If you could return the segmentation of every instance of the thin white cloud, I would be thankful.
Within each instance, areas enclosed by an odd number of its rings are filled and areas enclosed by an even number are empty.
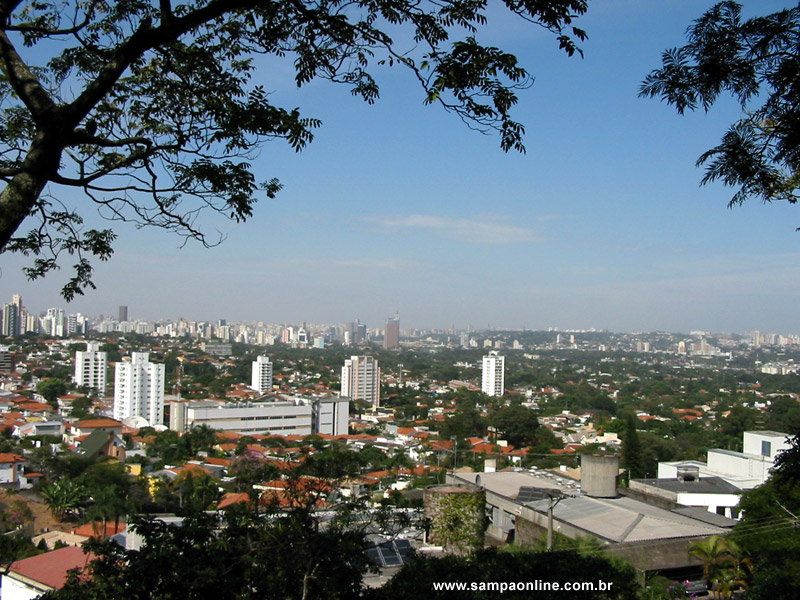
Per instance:
[[[366,217],[362,220],[386,229],[398,231],[403,230],[417,230],[428,231],[448,238],[470,243],[489,244],[509,244],[539,241],[543,239],[535,230],[512,223],[510,217],[491,215],[481,215],[470,217],[452,217],[431,215],[413,214],[402,216],[388,216]]]
[[[295,258],[287,261],[298,266],[306,265],[310,266],[330,268],[352,268],[367,269],[398,270],[405,269],[413,265],[412,261],[390,258]]]

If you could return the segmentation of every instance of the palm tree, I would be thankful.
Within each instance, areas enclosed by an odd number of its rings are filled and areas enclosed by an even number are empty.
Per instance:
[[[95,503],[88,509],[88,515],[93,524],[98,521],[102,521],[102,536],[106,535],[108,520],[113,519],[115,524],[114,532],[116,532],[119,526],[120,517],[127,512],[127,503],[125,498],[115,486],[109,486],[99,489],[91,496]]]
[[[710,590],[713,576],[717,568],[728,554],[727,545],[724,539],[718,535],[714,535],[702,540],[696,540],[689,545],[688,554],[701,560],[703,564],[703,576]]]
[[[746,574],[743,570],[735,568],[720,569],[717,573],[715,580],[715,591],[723,598],[730,598],[734,590],[739,587],[746,587],[747,583],[746,578]]]

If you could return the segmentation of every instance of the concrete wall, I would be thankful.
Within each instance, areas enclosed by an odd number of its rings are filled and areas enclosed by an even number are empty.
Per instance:
[[[743,436],[743,449],[744,453],[762,456],[762,441],[769,442],[770,447],[769,452],[766,456],[770,461],[774,461],[775,458],[780,451],[790,448],[790,444],[786,442],[786,434],[775,432],[745,432]]]

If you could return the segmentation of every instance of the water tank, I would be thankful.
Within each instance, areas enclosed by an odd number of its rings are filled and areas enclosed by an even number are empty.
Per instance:
[[[613,498],[617,496],[617,479],[619,471],[619,455],[583,454],[581,461],[581,490],[589,496],[601,498]]]

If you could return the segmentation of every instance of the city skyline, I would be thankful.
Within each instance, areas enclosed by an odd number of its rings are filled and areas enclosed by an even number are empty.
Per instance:
[[[191,316],[148,318],[133,316],[127,321],[120,321],[120,313],[116,318],[110,314],[100,313],[95,315],[69,312],[63,308],[53,307],[32,312],[22,301],[21,295],[14,293],[14,301],[5,306],[19,302],[24,317],[36,317],[39,321],[39,331],[28,330],[28,333],[39,333],[56,337],[85,337],[88,333],[101,334],[111,331],[128,331],[124,329],[95,329],[94,326],[127,323],[132,331],[137,325],[146,324],[150,326],[148,332],[152,332],[152,325],[177,324],[181,322],[202,325],[209,329],[201,331],[201,337],[210,337],[206,334],[221,324],[231,335],[234,326],[242,325],[253,326],[257,324],[273,330],[272,341],[251,341],[256,345],[272,345],[280,336],[282,343],[288,343],[298,322],[269,320],[265,318],[256,319],[232,320],[218,317],[196,318]],[[691,330],[644,329],[627,331],[610,329],[605,327],[543,327],[539,328],[523,327],[499,327],[488,324],[484,327],[451,323],[447,326],[431,327],[421,327],[411,324],[400,330],[398,317],[385,319],[384,325],[363,323],[358,319],[350,321],[345,318],[327,322],[315,322],[304,318],[298,330],[305,339],[299,340],[305,345],[317,340],[309,340],[307,326],[311,332],[333,327],[352,334],[351,328],[358,327],[359,333],[354,340],[345,338],[345,345],[357,344],[366,340],[365,334],[369,332],[381,340],[381,347],[386,348],[387,325],[394,324],[390,336],[393,348],[398,348],[393,343],[410,332],[448,334],[485,334],[522,331],[547,331],[567,333],[607,332],[631,335],[664,333],[695,336],[716,335],[737,335],[746,337],[758,334],[797,336],[796,330],[771,330],[763,328],[744,330],[712,330],[708,328],[699,328]],[[0,324],[5,328],[4,310],[0,315]],[[267,329],[262,329],[263,334],[268,333]]]
[[[372,107],[357,102],[347,91],[317,81],[297,92],[286,69],[276,60],[262,65],[275,99],[324,120],[313,143],[300,155],[277,143],[268,145],[254,161],[261,181],[277,175],[286,186],[275,201],[260,200],[253,220],[239,226],[210,218],[203,223],[229,237],[222,246],[209,250],[190,244],[178,251],[179,240],[163,232],[120,226],[116,253],[108,263],[96,263],[96,290],[66,306],[57,293],[69,275],[68,264],[41,282],[27,283],[19,268],[28,261],[9,254],[0,260],[2,296],[20,293],[33,313],[58,305],[68,312],[115,315],[120,306],[131,306],[131,317],[153,320],[167,318],[335,322],[356,317],[376,328],[398,308],[404,322],[419,328],[492,327],[503,329],[592,328],[619,331],[794,331],[800,274],[796,209],[784,204],[764,206],[755,201],[729,211],[724,208],[733,191],[720,185],[698,186],[704,172],[693,166],[698,156],[717,142],[740,108],[726,100],[708,112],[677,116],[670,106],[636,97],[640,81],[659,64],[662,51],[684,43],[684,29],[714,2],[633,3],[611,0],[591,7],[577,23],[589,33],[584,58],[563,56],[551,36],[501,17],[480,36],[515,53],[537,79],[533,88],[522,91],[515,118],[526,125],[527,155],[502,154],[496,137],[470,131],[454,116],[424,105],[406,74],[396,69],[381,72],[382,98]],[[777,10],[786,2],[743,2],[745,17]],[[87,228],[109,224],[87,214]],[[65,196],[62,201],[78,207],[82,200]]]

